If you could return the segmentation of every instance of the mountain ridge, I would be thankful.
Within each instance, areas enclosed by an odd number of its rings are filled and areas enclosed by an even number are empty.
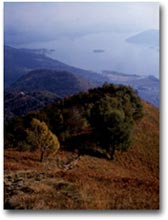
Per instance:
[[[16,48],[5,45],[4,48],[4,71],[5,85],[6,89],[8,87],[20,77],[33,70],[38,69],[47,69],[63,71],[67,71],[74,74],[76,76],[81,76],[90,81],[98,85],[100,85],[100,81],[105,80],[106,80],[106,78],[97,73],[90,71],[74,67],[63,63],[57,60],[53,59],[49,57],[44,54],[40,54],[35,52],[34,53],[32,49],[16,49]]]
[[[66,95],[71,95],[83,90],[86,90],[94,86],[83,78],[78,76],[76,76],[66,71],[60,71],[45,69],[36,69],[38,70],[33,70],[19,78],[17,81],[12,84],[8,90],[9,91],[22,91],[27,92],[36,91],[47,91],[52,92],[56,94],[61,97],[68,96]]]
[[[66,71],[72,74],[76,77],[81,77],[90,82],[93,86],[100,86],[107,82],[119,84],[129,85],[133,87],[133,88],[137,90],[140,97],[149,102],[159,108],[160,99],[159,101],[160,84],[159,79],[149,76],[144,76],[144,77],[134,74],[132,75],[124,73],[119,73],[115,71],[104,71],[101,73],[97,73],[73,67],[56,60],[52,59],[48,57],[39,50],[37,51],[33,49],[18,49],[7,46],[5,46],[5,69],[4,74],[6,91],[8,91],[10,85],[17,81],[20,77],[25,75],[29,72],[34,70],[43,69],[49,69],[59,71]]]

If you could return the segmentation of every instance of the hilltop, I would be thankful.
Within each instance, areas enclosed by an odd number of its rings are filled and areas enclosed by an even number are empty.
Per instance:
[[[127,152],[123,153],[117,151],[113,161],[84,154],[79,156],[75,152],[71,152],[64,150],[60,150],[57,154],[56,158],[51,157],[40,163],[38,159],[38,152],[34,153],[28,152],[19,152],[13,149],[9,149],[5,150],[5,158],[4,162],[5,176],[5,208],[22,209],[137,209],[159,209],[159,113],[158,109],[143,101],[144,113],[144,117],[136,123],[133,132],[133,142]]]
[[[159,112],[157,108],[140,100],[135,91],[131,87],[111,84],[106,84],[102,87],[98,87],[66,98],[50,105],[46,106],[39,111],[31,112],[24,116],[15,118],[5,125],[5,209],[24,209],[159,209]],[[46,129],[50,130],[50,133],[46,133],[46,140],[51,133],[59,140],[60,148],[57,153],[49,154],[50,151],[45,151],[49,145],[44,138],[42,144],[45,148],[41,148],[36,141],[45,133]],[[32,121],[38,123],[33,125]],[[40,130],[43,130],[40,136]]]

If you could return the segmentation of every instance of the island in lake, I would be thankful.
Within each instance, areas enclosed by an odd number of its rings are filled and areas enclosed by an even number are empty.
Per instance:
[[[102,49],[96,49],[92,51],[95,53],[104,53],[106,51]]]

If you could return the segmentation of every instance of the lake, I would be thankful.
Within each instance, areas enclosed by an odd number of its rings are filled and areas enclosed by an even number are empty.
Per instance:
[[[103,33],[89,34],[73,38],[68,38],[64,37],[56,39],[52,41],[38,42],[33,42],[28,44],[12,45],[18,48],[44,48],[52,50],[52,51],[48,56],[63,62],[70,65],[94,71],[101,72],[104,70],[111,70],[130,74],[145,75],[153,75],[159,79],[159,48],[145,45],[141,45],[129,43],[125,40],[129,37],[137,33],[126,34],[107,32]]]

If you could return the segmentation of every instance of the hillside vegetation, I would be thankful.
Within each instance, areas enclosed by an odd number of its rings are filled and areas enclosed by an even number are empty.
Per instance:
[[[20,152],[15,149],[5,149],[5,156],[4,164],[5,172],[5,208],[10,209],[92,209],[159,209],[159,110],[143,101],[144,114],[143,118],[135,123],[132,136],[132,143],[127,152],[116,151],[114,160],[109,160],[85,154],[80,155],[75,152],[60,149],[57,154],[47,158],[43,163],[39,162],[39,152]]]
[[[73,151],[77,150],[80,154],[85,152],[102,156],[105,156],[112,159],[117,148],[123,151],[127,150],[131,143],[133,126],[135,122],[143,116],[143,110],[140,99],[132,88],[120,85],[106,84],[104,86],[88,90],[88,92],[82,92],[76,95],[66,98],[44,108],[40,111],[30,113],[23,117],[15,118],[6,124],[5,135],[5,147],[13,146],[16,149],[19,145],[19,149],[32,148],[27,137],[27,131],[31,126],[31,121],[35,118],[43,122],[44,121],[48,127],[58,138],[61,144],[62,148]]]
[[[12,120],[5,125],[5,174],[4,178],[5,184],[5,199],[4,204],[6,209],[159,209],[159,114],[158,109],[140,100],[136,93],[132,88],[120,85],[106,84],[104,86],[89,90],[59,101],[51,105],[44,107],[41,111],[31,112],[23,117],[18,117]]]
[[[61,71],[42,69],[31,71],[21,77],[6,90],[5,95],[5,119],[8,120],[15,116],[20,116],[33,110],[37,110],[43,107],[47,104],[50,104],[66,96],[69,96],[79,92],[87,90],[93,86],[93,85],[83,78],[72,74],[66,71]]]
[[[29,92],[17,91],[19,92],[11,92],[5,93],[4,100],[4,105],[5,121],[8,121],[15,117],[15,116],[24,115],[29,112],[32,111],[40,109],[46,105],[57,101],[61,98],[57,95],[51,92],[45,91],[36,91],[38,92],[33,91]]]

